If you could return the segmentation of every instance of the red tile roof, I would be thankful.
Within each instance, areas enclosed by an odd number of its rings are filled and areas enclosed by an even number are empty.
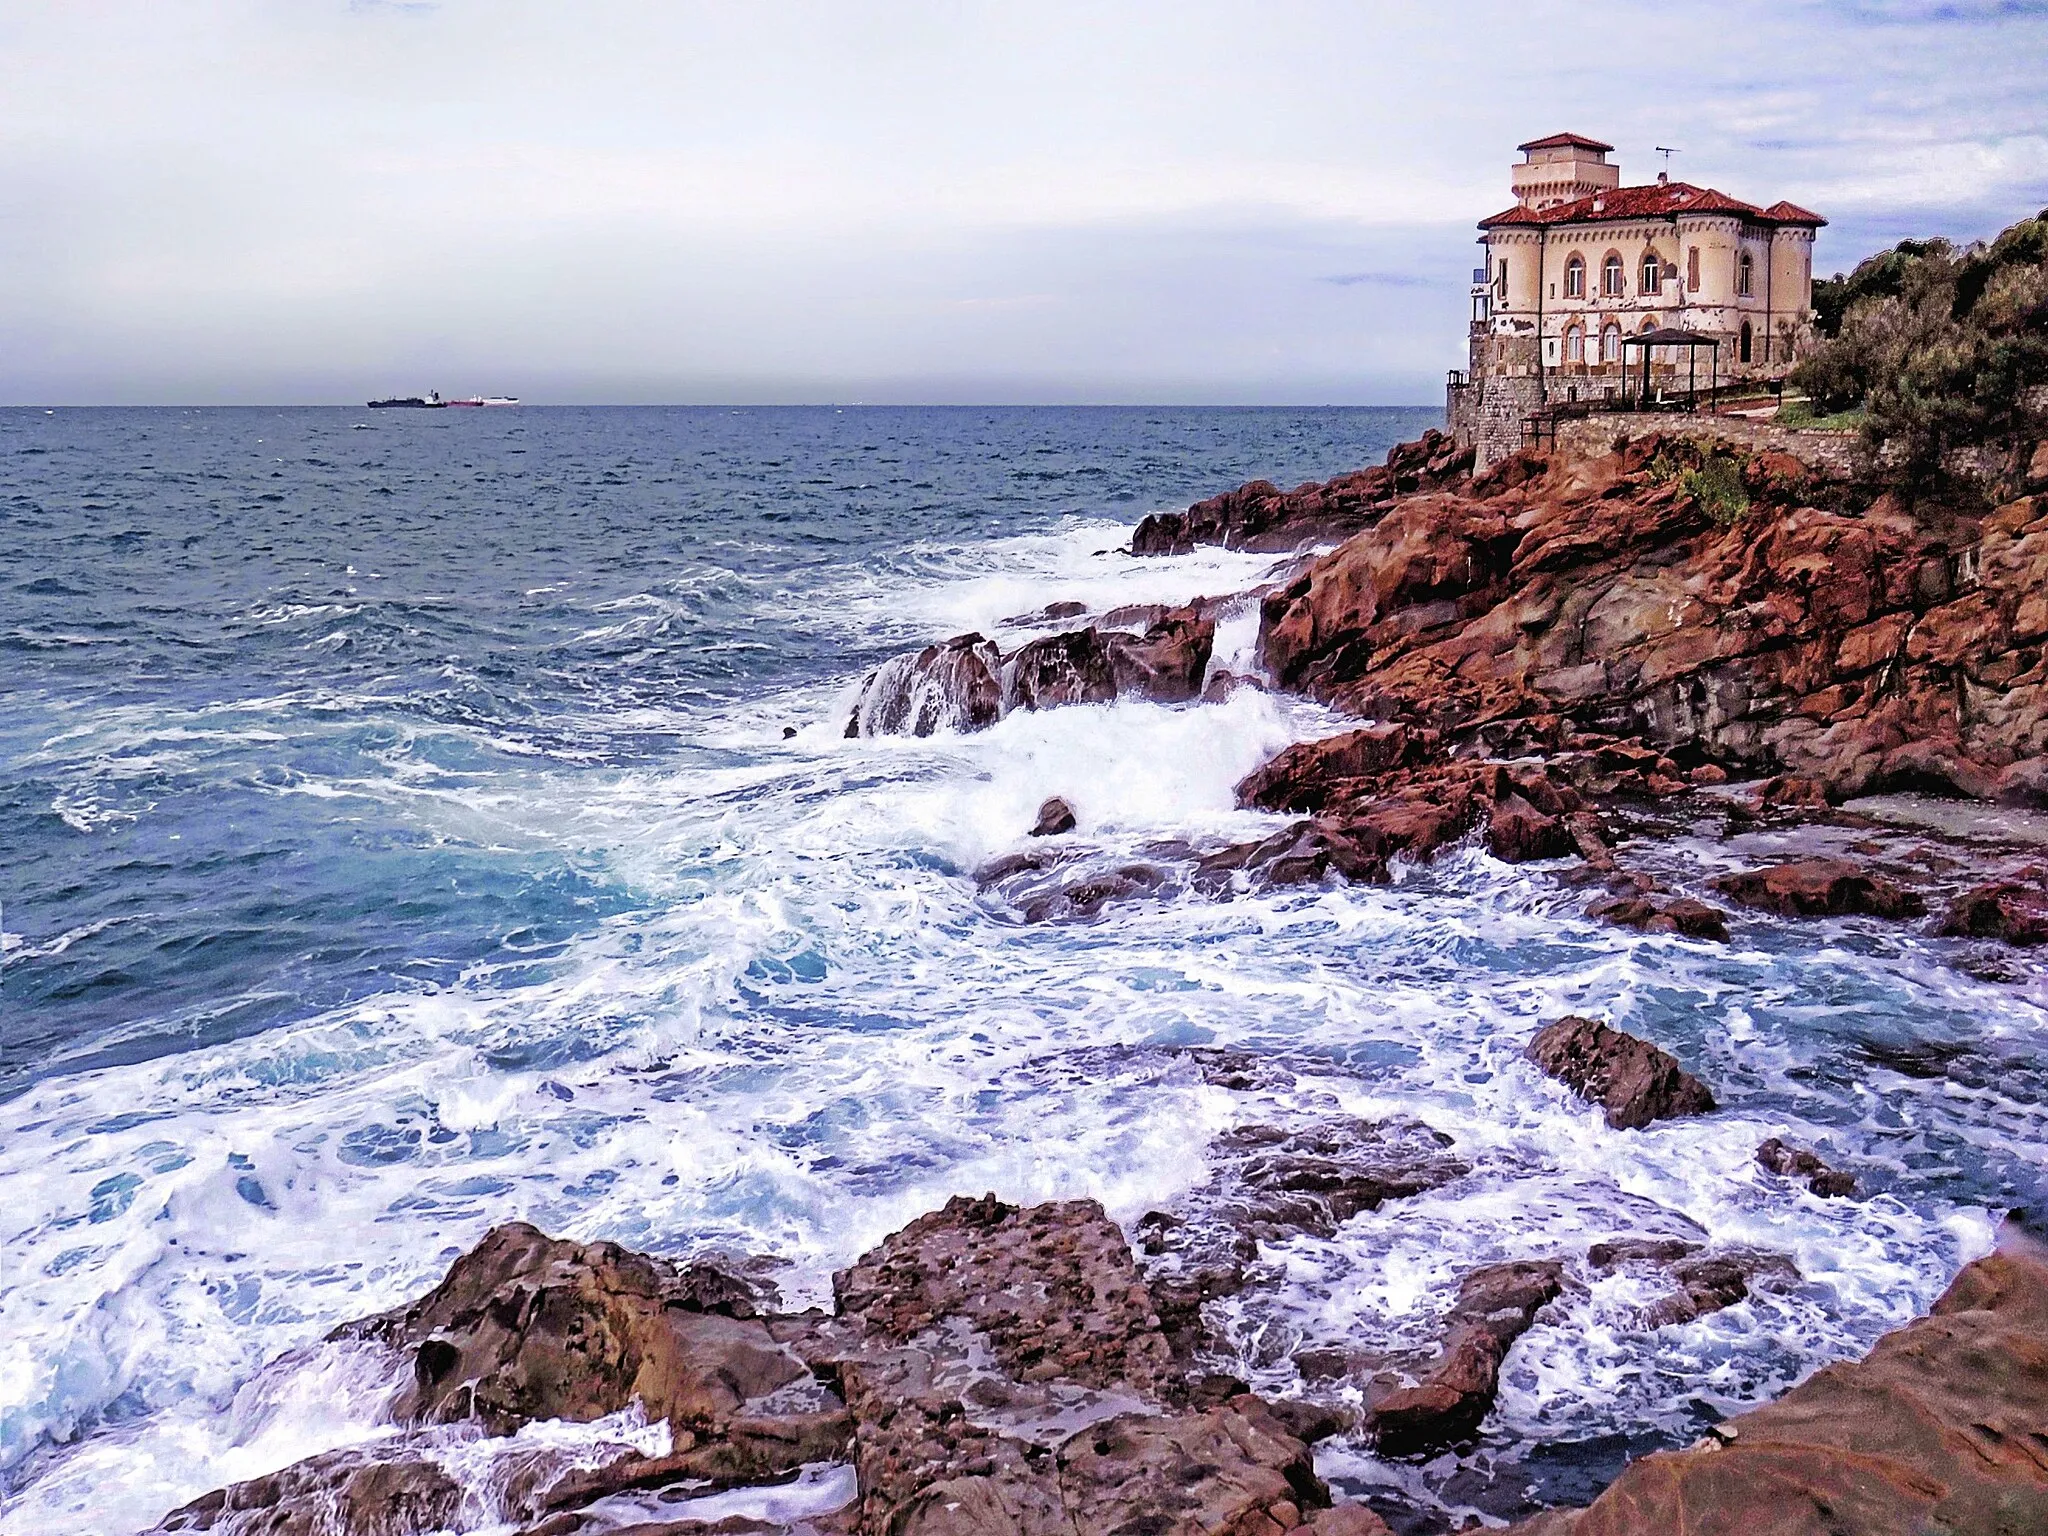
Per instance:
[[[1613,150],[1614,146],[1597,140],[1570,133],[1560,133],[1526,142],[1516,147],[1524,152],[1543,148],[1577,146],[1605,152]]]
[[[1764,210],[1764,217],[1776,223],[1785,224],[1808,225],[1816,228],[1825,226],[1827,222],[1823,217],[1788,201],[1781,200]]]
[[[1702,188],[1682,181],[1620,188],[1539,210],[1518,206],[1480,221],[1482,230],[1502,226],[1542,226],[1670,216],[1682,213],[1716,213],[1740,217],[1755,223],[1825,225],[1825,219],[1783,201],[1765,210],[1710,188]]]

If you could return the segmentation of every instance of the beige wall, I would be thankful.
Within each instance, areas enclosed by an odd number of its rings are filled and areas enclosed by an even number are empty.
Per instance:
[[[1791,359],[1782,334],[1788,327],[1803,334],[1810,316],[1810,232],[1798,229],[1762,230],[1731,217],[1682,218],[1554,227],[1546,234],[1516,227],[1491,231],[1486,239],[1490,273],[1508,263],[1505,303],[1496,285],[1491,330],[1503,334],[1535,334],[1540,308],[1547,363],[1563,372],[1581,366],[1597,372],[1600,333],[1610,324],[1619,324],[1624,335],[1638,333],[1648,324],[1677,326],[1722,338],[1721,363],[1724,376],[1739,370],[1739,333],[1745,321],[1753,328],[1752,358],[1747,371],[1782,372]],[[1653,251],[1674,274],[1647,291],[1640,282],[1644,256]],[[1622,295],[1603,293],[1602,272],[1609,254],[1619,254],[1623,264]],[[1575,322],[1585,328],[1588,364],[1569,363],[1568,330]],[[1571,297],[1566,268],[1575,254],[1585,263],[1585,294]],[[1751,293],[1738,293],[1739,258],[1746,252],[1752,261]],[[1696,250],[1699,284],[1688,284]],[[1776,333],[1767,356],[1766,331]]]

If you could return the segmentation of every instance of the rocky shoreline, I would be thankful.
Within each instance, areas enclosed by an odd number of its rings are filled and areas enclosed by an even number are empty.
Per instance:
[[[2048,869],[2024,838],[1939,837],[1883,801],[1902,792],[2038,812],[2048,801],[2048,486],[1988,508],[1917,505],[1821,478],[1788,456],[1650,437],[1594,460],[1521,455],[1473,478],[1468,455],[1434,432],[1373,470],[1285,493],[1261,481],[1138,527],[1133,555],[1179,554],[1205,542],[1293,557],[1258,591],[1093,617],[1056,604],[1017,650],[961,635],[892,661],[866,679],[844,727],[849,737],[981,730],[1013,712],[1133,698],[1180,704],[1256,686],[1298,693],[1367,723],[1281,752],[1237,786],[1240,806],[1293,819],[1253,841],[1098,849],[1075,829],[1084,786],[1051,785],[1030,845],[974,872],[989,908],[1018,922],[1088,922],[1113,905],[1342,880],[1377,885],[1453,847],[1536,867],[1592,919],[1712,945],[1757,913],[1919,923],[1970,946],[1962,964],[2012,975],[2048,937]],[[909,1224],[834,1278],[830,1310],[784,1311],[763,1266],[673,1262],[501,1226],[418,1302],[338,1330],[326,1347],[371,1350],[391,1366],[390,1434],[209,1495],[164,1518],[161,1531],[408,1536],[459,1527],[552,1536],[581,1532],[1035,1533],[1370,1533],[1390,1528],[1368,1504],[1332,1496],[1312,1447],[1335,1435],[1399,1462],[1457,1452],[1484,1423],[1515,1342],[1563,1298],[1624,1273],[1650,1292],[1639,1326],[1672,1327],[1801,1280],[1788,1255],[1648,1230],[1474,1266],[1419,1348],[1366,1358],[1311,1342],[1291,1356],[1299,1394],[1251,1391],[1218,1313],[1286,1283],[1265,1252],[1468,1178],[1473,1164],[1439,1127],[1322,1107],[1229,1128],[1209,1144],[1206,1182],[1122,1229],[1092,1200],[1022,1207],[964,1195]],[[1636,1459],[1588,1508],[1536,1514],[1526,1536],[1685,1532],[2026,1532],[2048,1527],[2048,1259],[2010,1222],[1999,1251],[1966,1267],[1930,1315],[1681,1450]],[[1525,1044],[1527,1069],[1601,1113],[1612,1136],[1715,1112],[1723,1095],[1653,1041],[1575,1015],[1548,1020]],[[1856,1199],[1859,1180],[1810,1148],[1770,1136],[1753,1156],[1788,1199]],[[1286,1069],[1269,1058],[1186,1048],[1168,1064],[1228,1090]],[[1257,668],[1233,675],[1214,656],[1219,619],[1257,610]],[[735,1512],[734,1490],[790,1489],[783,1502]],[[556,1420],[591,1428],[569,1442],[541,1432]]]

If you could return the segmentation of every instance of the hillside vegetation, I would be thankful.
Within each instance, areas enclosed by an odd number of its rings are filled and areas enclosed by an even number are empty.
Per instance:
[[[1964,452],[1993,481],[2018,472],[2021,457],[2048,429],[2048,209],[2010,227],[1990,243],[1959,248],[1942,239],[1906,241],[1859,264],[1851,274],[1814,283],[1815,312],[1823,341],[1793,372],[1792,383],[1810,395],[1816,415],[1863,409],[1863,430],[1875,464],[1909,485],[1928,486],[1943,480]]]

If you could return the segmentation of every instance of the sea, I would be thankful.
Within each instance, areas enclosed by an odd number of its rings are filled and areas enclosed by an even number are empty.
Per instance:
[[[1274,574],[1276,556],[1208,549],[1160,560],[1125,553],[1136,520],[1262,476],[1285,485],[1365,466],[1441,419],[1432,409],[7,409],[0,421],[0,1531],[134,1532],[207,1489],[378,1434],[389,1381],[322,1335],[425,1290],[495,1222],[677,1255],[767,1256],[790,1305],[828,1303],[831,1271],[952,1194],[1097,1199],[1126,1223],[1198,1186],[1219,1131],[1335,1115],[1418,1118],[1450,1135],[1471,1176],[1263,1253],[1272,1282],[1218,1310],[1242,1376],[1267,1392],[1301,1392],[1300,1351],[1425,1346],[1465,1270],[1502,1257],[1569,1259],[1568,1291],[1517,1346],[1478,1446],[1418,1467],[1327,1441],[1317,1465],[1338,1487],[1435,1518],[1587,1497],[1631,1455],[1689,1438],[1923,1312],[2008,1212],[2048,1196],[2048,995],[2034,971],[1986,968],[1914,925],[1741,919],[1727,946],[1601,926],[1547,866],[1507,866],[1464,846],[1380,886],[1114,903],[1092,921],[1029,924],[975,883],[978,865],[1021,847],[1042,799],[1067,797],[1093,845],[1238,841],[1282,822],[1234,807],[1233,784],[1289,742],[1347,728],[1315,705],[1252,689],[1185,707],[1126,702],[1014,715],[978,735],[848,739],[858,683],[889,655],[973,629],[1014,647],[1054,601],[1106,607],[1244,592]],[[1657,1040],[1715,1087],[1720,1113],[1619,1133],[1520,1058],[1540,1022],[1587,1013]],[[1652,1280],[1584,1265],[1589,1243],[1648,1233],[1782,1255],[1797,1276],[1692,1324],[1646,1327]],[[1770,1134],[1821,1148],[1864,1192],[1822,1201],[1763,1173],[1751,1153]],[[1197,1046],[1269,1057],[1276,1071],[1231,1088],[1188,1067]],[[1255,666],[1255,605],[1220,630],[1215,667]]]

